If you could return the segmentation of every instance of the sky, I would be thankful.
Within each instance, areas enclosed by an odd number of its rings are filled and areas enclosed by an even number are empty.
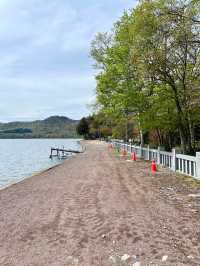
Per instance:
[[[54,115],[63,115],[74,119],[78,119],[89,114],[90,110],[87,105],[91,103],[95,97],[95,86],[94,71],[92,66],[93,62],[89,55],[90,44],[96,33],[108,31],[112,28],[113,23],[121,16],[124,10],[134,7],[136,1],[132,0],[41,0],[0,0],[0,122],[21,121],[28,121],[45,118]]]

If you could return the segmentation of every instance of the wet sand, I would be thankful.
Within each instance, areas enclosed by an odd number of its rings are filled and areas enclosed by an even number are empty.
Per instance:
[[[172,173],[165,169],[161,169],[157,174],[151,174],[149,163],[141,161],[135,162],[128,162],[123,158],[115,155],[114,151],[108,150],[107,145],[95,141],[86,143],[86,152],[75,157],[54,168],[0,191],[0,265],[11,266],[69,266],[74,265],[87,266],[128,265],[132,266],[155,265],[200,265],[200,187],[179,175]]]

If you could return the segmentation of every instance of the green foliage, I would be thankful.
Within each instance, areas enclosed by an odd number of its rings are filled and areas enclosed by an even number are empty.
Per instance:
[[[94,114],[91,116],[86,117],[82,118],[77,126],[77,130],[78,134],[82,135],[86,139],[109,138],[112,134],[112,129],[111,125],[104,114],[102,113],[97,113],[99,114]]]
[[[139,2],[138,6],[134,9],[125,13],[115,25],[111,34],[106,33],[97,35],[91,46],[91,54],[95,61],[100,71],[96,77],[97,85],[96,90],[97,98],[97,102],[100,107],[100,112],[105,114],[112,120],[112,124],[118,125],[124,119],[128,122],[132,119],[140,134],[141,144],[143,141],[143,134],[147,132],[156,131],[161,135],[165,135],[179,134],[180,138],[177,140],[177,144],[181,143],[183,152],[193,152],[195,149],[195,129],[200,123],[199,108],[200,91],[199,89],[200,79],[200,8],[199,1],[163,0],[144,0]],[[123,135],[116,127],[113,135]],[[124,130],[124,134],[127,129],[125,125]]]
[[[85,137],[86,139],[89,133],[89,123],[88,118],[87,120],[84,116],[79,122],[76,129],[78,134]]]
[[[0,134],[19,134],[32,133],[32,130],[27,128],[15,128],[17,129],[13,129],[0,131]]]

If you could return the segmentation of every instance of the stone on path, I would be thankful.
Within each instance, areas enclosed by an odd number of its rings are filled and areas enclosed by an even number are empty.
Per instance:
[[[166,255],[162,257],[162,262],[163,262],[167,261],[168,257],[167,255]]]
[[[200,194],[189,194],[188,197],[192,197],[195,198],[200,197]]]
[[[132,265],[134,266],[140,266],[140,262],[137,262]]]
[[[126,261],[131,257],[129,256],[131,255],[125,254],[121,257],[121,261]]]

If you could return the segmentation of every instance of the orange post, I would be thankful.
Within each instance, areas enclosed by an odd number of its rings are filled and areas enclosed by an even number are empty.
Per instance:
[[[157,170],[157,166],[155,162],[155,160],[152,161],[151,169],[154,174]]]
[[[134,161],[136,161],[136,153],[134,151],[131,156],[131,160]]]

